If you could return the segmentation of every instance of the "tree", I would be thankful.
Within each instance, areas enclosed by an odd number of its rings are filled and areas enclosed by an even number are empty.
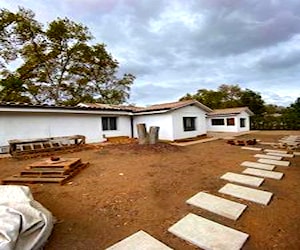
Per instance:
[[[300,129],[300,97],[298,97],[295,102],[285,109],[283,113],[282,118],[285,122],[285,123],[289,124],[289,129],[293,129],[298,130]]]
[[[72,21],[67,18],[61,19],[59,18],[49,23],[46,28],[34,19],[35,15],[32,11],[20,7],[16,14],[4,9],[0,10],[0,54],[2,69],[0,73],[3,79],[5,79],[7,70],[5,68],[13,61],[17,59],[22,59],[22,64],[12,73],[23,82],[24,87],[21,92],[30,99],[32,103],[68,104],[75,105],[81,102],[97,102],[117,104],[125,102],[129,96],[130,87],[134,81],[134,77],[130,74],[125,74],[120,79],[116,76],[118,72],[118,62],[107,52],[104,44],[97,44],[91,45],[92,36],[87,27]]]
[[[220,92],[223,97],[221,107],[223,108],[236,107],[241,106],[240,100],[242,93],[242,92],[241,88],[237,85],[229,85],[223,84],[218,87],[218,92]]]
[[[187,95],[183,97],[179,100],[189,100],[193,99],[198,101],[207,106],[213,109],[218,108],[220,108],[222,105],[223,99],[224,97],[222,92],[204,89],[199,89],[196,94],[193,95],[189,94],[185,94]]]
[[[255,115],[261,115],[266,111],[265,106],[265,104],[260,94],[249,89],[247,89],[241,92],[240,101],[241,106],[245,106],[249,107],[250,110],[254,112]]]
[[[22,94],[26,92],[26,88],[24,86],[24,82],[20,79],[14,76],[15,75],[11,75],[4,79],[0,80],[0,101],[3,102],[30,102],[30,98]]]

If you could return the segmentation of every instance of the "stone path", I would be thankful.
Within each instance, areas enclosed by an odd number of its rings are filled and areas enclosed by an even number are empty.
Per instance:
[[[168,229],[169,232],[201,248],[206,249],[233,250],[242,248],[249,236],[248,234],[220,224],[197,215],[189,213]],[[245,161],[241,163],[241,166],[248,167],[240,174],[228,172],[221,176],[221,179],[246,185],[258,187],[264,182],[264,178],[268,178],[276,180],[281,180],[284,174],[280,172],[272,171],[276,166],[289,166],[291,162],[282,160],[283,157],[291,158],[300,154],[300,152],[295,152],[289,155],[287,151],[280,150],[264,149],[265,154],[255,154],[254,157],[259,158],[257,162]],[[237,202],[204,192],[199,192],[186,201],[187,204],[200,208],[235,221],[240,217],[247,207],[246,205]],[[169,250],[171,248],[154,238],[150,235],[143,231],[140,231],[107,248],[109,250]],[[271,200],[273,193],[230,183],[228,183],[217,191],[226,195],[264,205],[268,205]],[[257,151],[262,151],[262,148],[248,147],[242,147],[242,149]],[[199,141],[184,143],[185,145],[189,145],[202,142]]]
[[[251,186],[258,187],[263,183],[264,179],[262,178],[245,175],[233,173],[232,172],[228,172],[219,178],[232,182],[243,184]]]
[[[269,203],[273,194],[270,192],[255,189],[238,185],[228,183],[223,187],[219,190],[219,192],[225,194],[230,195],[234,197],[239,198],[257,203],[259,204],[266,205]]]
[[[282,150],[276,150],[268,149],[263,150],[266,152],[280,153],[288,153],[288,151]]]
[[[271,164],[281,166],[289,166],[290,164],[290,162],[288,161],[281,161],[266,159],[258,159],[259,164],[260,163],[267,164]]]
[[[245,167],[249,167],[254,168],[266,170],[273,170],[275,167],[275,165],[265,164],[255,162],[245,161],[241,163],[241,166]]]
[[[143,231],[139,231],[108,248],[105,249],[108,250],[171,250],[173,249],[169,247],[151,236],[147,233]]]
[[[204,218],[190,213],[180,220],[175,224],[168,229],[168,231],[181,238],[203,249],[228,250],[240,250],[249,236],[249,235],[245,233],[228,227]]]
[[[263,170],[250,168],[246,168],[242,173],[258,176],[263,177],[274,179],[280,180],[280,178],[281,180],[284,174],[280,172],[270,171]]]
[[[185,202],[189,204],[203,209],[211,212],[225,217],[233,220],[237,220],[246,208],[247,206],[243,204],[242,204],[232,201],[213,195],[203,192],[199,192],[199,193],[195,195]]]
[[[262,151],[262,148],[248,147],[241,147],[241,149],[249,150],[258,151]]]
[[[269,155],[278,156],[288,158],[292,158],[296,155],[292,154],[280,153],[272,152],[268,152],[265,154]]]
[[[259,158],[269,159],[276,160],[282,160],[282,157],[278,156],[269,155],[265,154],[255,154],[254,157]]]

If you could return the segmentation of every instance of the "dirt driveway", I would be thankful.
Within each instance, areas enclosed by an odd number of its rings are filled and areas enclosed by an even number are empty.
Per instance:
[[[191,245],[167,232],[169,227],[190,212],[203,216],[207,218],[250,234],[250,236],[243,249],[300,249],[300,156],[291,159],[292,167],[278,167],[279,171],[285,173],[285,177],[281,181],[266,179],[261,188],[274,193],[274,197],[268,207],[240,200],[249,207],[238,221],[234,222],[230,220],[188,205],[184,202],[193,195],[201,191],[205,191],[228,198],[226,195],[221,195],[217,192],[226,182],[218,178],[228,171],[239,173],[244,169],[239,165],[244,160],[254,161],[254,152],[240,149],[240,147],[228,145],[223,139],[202,144],[198,144],[185,147],[177,147],[169,145],[161,145],[149,147],[142,147],[138,145],[127,145],[107,146],[103,149],[93,149],[80,152],[60,155],[64,157],[80,157],[84,161],[90,161],[90,166],[64,186],[59,186],[55,184],[38,184],[30,185],[35,198],[51,211],[58,221],[45,249],[48,250],[103,249],[141,229],[175,249],[197,249]],[[27,165],[37,159],[20,160],[10,159],[1,159],[0,164],[0,179],[17,173]],[[275,141],[287,134],[300,134],[300,132],[258,132],[247,137],[267,141]]]

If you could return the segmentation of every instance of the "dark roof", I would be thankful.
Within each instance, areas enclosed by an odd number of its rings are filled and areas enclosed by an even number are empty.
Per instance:
[[[26,103],[8,102],[0,102],[0,107],[5,107],[24,108],[29,108],[34,109],[38,108],[45,109],[57,109],[76,110],[91,110],[98,111],[96,110],[115,111],[132,111],[130,110],[122,109],[117,107],[109,106],[95,107],[97,106],[78,106],[60,105],[40,104],[30,104]]]
[[[207,112],[211,112],[212,110],[206,106],[197,101],[193,100],[189,100],[185,101],[182,101],[167,103],[151,105],[151,106],[144,107],[128,106],[120,105],[100,104],[99,103],[91,104],[85,103],[79,104],[79,106],[96,107],[111,107],[118,108],[124,110],[124,109],[132,111],[134,113],[150,112],[161,111],[169,111],[173,110],[192,105],[198,106],[199,107]]]
[[[91,103],[81,103],[75,106],[58,105],[54,105],[40,104],[36,105],[23,103],[0,103],[0,107],[5,107],[26,108],[32,108],[55,109],[78,110],[91,110],[119,111],[137,113],[148,113],[160,111],[164,111],[166,112],[175,110],[183,107],[190,106],[196,106],[202,109],[207,112],[212,112],[212,110],[206,106],[199,102],[195,100],[188,100],[186,101],[181,101],[168,103],[158,104],[153,105],[146,107],[138,107],[130,105],[115,105],[111,104]]]
[[[210,117],[211,116],[218,116],[231,115],[235,115],[239,114],[244,111],[248,113],[250,115],[254,115],[254,113],[247,107],[238,107],[234,108],[219,109],[215,109],[207,115]]]

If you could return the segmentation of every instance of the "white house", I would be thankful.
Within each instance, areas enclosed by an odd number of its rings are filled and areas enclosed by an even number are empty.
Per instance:
[[[153,105],[145,108],[129,106],[100,104],[80,104],[76,107],[64,106],[32,105],[13,103],[0,103],[0,146],[8,145],[8,140],[64,136],[79,134],[86,136],[86,141],[89,143],[105,141],[107,137],[122,136],[137,137],[136,124],[141,123],[145,123],[147,127],[156,126],[160,126],[159,137],[162,140],[174,140],[188,138],[205,134],[209,131],[227,131],[236,132],[249,130],[249,115],[254,114],[247,108],[227,109],[227,113],[224,111],[213,110],[198,102],[193,100]]]
[[[207,114],[207,131],[218,132],[238,132],[249,131],[250,129],[250,116],[254,115],[252,111],[249,108],[245,107],[238,107],[238,108],[216,109],[211,112]]]

